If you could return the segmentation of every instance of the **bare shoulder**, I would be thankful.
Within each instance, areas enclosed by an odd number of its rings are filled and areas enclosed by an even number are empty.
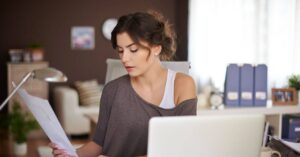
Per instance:
[[[196,87],[194,79],[190,76],[182,73],[177,73],[176,75],[174,88],[175,92],[175,104],[177,105],[186,100],[191,99],[196,97]]]

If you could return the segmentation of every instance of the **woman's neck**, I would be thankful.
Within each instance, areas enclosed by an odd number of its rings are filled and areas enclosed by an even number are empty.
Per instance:
[[[151,88],[157,85],[159,81],[160,82],[165,82],[163,78],[167,75],[167,70],[166,68],[162,66],[160,62],[156,63],[154,63],[145,73],[141,75],[136,77],[132,77],[131,80],[132,83],[141,87],[146,87]]]

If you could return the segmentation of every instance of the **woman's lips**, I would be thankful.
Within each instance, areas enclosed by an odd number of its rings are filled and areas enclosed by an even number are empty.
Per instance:
[[[132,71],[134,67],[132,66],[125,66],[126,70],[129,72],[131,72]]]

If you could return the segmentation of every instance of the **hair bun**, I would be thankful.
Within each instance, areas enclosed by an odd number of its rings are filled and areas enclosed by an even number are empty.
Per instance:
[[[113,48],[116,48],[117,44],[116,37],[118,33],[126,32],[132,39],[135,43],[140,43],[140,41],[144,41],[148,42],[150,46],[153,45],[159,45],[163,48],[160,54],[160,60],[171,60],[175,53],[176,49],[176,35],[172,27],[166,19],[165,19],[163,15],[158,12],[150,9],[147,13],[143,12],[139,12],[131,14],[125,15],[119,18],[118,23],[112,32],[112,40],[111,40]]]

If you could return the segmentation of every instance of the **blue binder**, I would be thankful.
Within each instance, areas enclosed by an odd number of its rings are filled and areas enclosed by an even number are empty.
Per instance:
[[[297,141],[297,140],[300,136],[300,116],[296,115],[283,115],[282,120],[282,138],[285,139],[293,141]]]
[[[239,105],[239,68],[237,64],[229,64],[227,67],[226,72],[224,88],[224,104],[229,107],[238,107]]]
[[[268,70],[266,65],[264,64],[258,64],[254,69],[254,81],[255,79],[254,86],[254,106],[266,106],[267,104],[267,76]]]
[[[241,107],[249,107],[254,106],[253,100],[254,82],[254,69],[252,65],[250,64],[243,64],[240,68],[240,104]]]

